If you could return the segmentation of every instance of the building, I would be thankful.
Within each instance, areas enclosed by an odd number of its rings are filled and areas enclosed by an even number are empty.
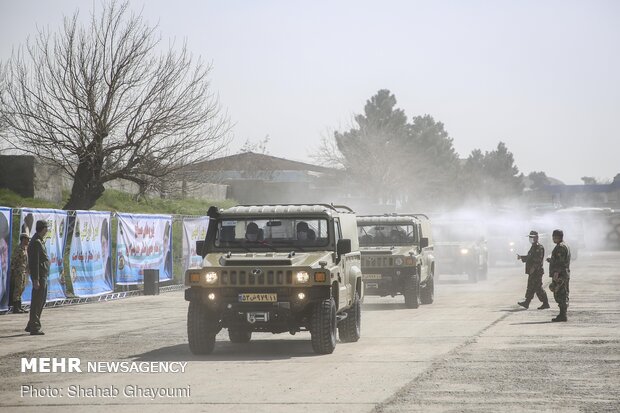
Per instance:
[[[183,172],[184,180],[191,186],[196,183],[208,183],[228,186],[227,198],[234,199],[241,204],[294,203],[329,202],[336,191],[336,184],[340,171],[313,164],[290,160],[259,153],[245,152],[199,163]]]

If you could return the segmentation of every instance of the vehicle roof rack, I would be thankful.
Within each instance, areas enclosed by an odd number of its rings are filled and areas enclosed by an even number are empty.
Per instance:
[[[423,217],[429,220],[429,218],[426,214],[420,213],[386,213],[384,214],[363,214],[359,216],[362,217],[395,217],[404,216]]]
[[[279,203],[275,204],[259,204],[255,205],[251,204],[240,204],[235,206],[243,207],[264,206],[322,206],[335,211],[340,212],[345,212],[352,213],[356,212],[349,207],[344,205],[338,205],[323,203]],[[345,210],[343,211],[338,211],[338,209]]]

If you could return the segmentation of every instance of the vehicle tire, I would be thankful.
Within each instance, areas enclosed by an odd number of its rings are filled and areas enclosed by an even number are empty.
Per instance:
[[[347,317],[338,324],[339,339],[343,342],[357,342],[361,335],[361,302],[359,298],[359,294],[356,291],[354,301],[350,309],[346,311]]]
[[[477,283],[478,279],[478,269],[472,269],[468,274],[468,282],[473,283]]]
[[[230,329],[229,327],[228,332],[229,338],[231,342],[236,343],[246,343],[250,342],[252,335],[252,331],[244,330]]]
[[[425,287],[421,289],[420,297],[421,303],[422,304],[426,305],[431,304],[434,302],[434,276],[432,273],[428,282],[427,282]]]
[[[192,353],[198,355],[210,354],[214,349],[216,336],[219,331],[218,323],[213,314],[210,314],[208,308],[198,300],[191,300],[189,304],[188,314],[187,329],[189,346]]]
[[[403,293],[405,300],[405,304],[407,308],[418,308],[420,304],[420,285],[418,275],[413,275],[405,280],[404,292]]]
[[[337,329],[336,306],[333,298],[329,298],[317,303],[314,308],[311,320],[311,341],[314,352],[320,354],[330,354],[334,351],[336,344]]]

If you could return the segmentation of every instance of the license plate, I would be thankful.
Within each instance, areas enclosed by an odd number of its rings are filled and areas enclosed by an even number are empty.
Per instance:
[[[243,293],[238,295],[239,302],[277,302],[277,294],[273,293]]]
[[[380,274],[363,274],[363,277],[361,277],[365,280],[374,280],[381,279],[382,277],[382,275]]]

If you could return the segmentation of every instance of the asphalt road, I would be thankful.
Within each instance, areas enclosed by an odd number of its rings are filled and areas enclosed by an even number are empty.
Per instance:
[[[459,277],[442,277],[436,288],[436,303],[413,310],[404,308],[403,298],[367,298],[363,307],[361,340],[357,343],[339,343],[333,355],[321,356],[313,354],[307,333],[291,335],[255,334],[250,344],[231,344],[225,332],[220,334],[214,355],[198,357],[190,354],[186,337],[186,304],[180,292],[151,297],[135,297],[112,302],[48,309],[43,312],[44,336],[30,336],[23,332],[28,315],[0,315],[0,412],[65,412],[77,405],[82,412],[124,411],[173,412],[190,411],[229,412],[285,412],[516,411],[620,411],[620,252],[582,254],[573,265],[568,323],[549,323],[558,309],[536,311],[536,298],[527,312],[515,304],[524,294],[526,279],[521,266],[492,268],[487,281],[471,284]],[[20,373],[20,359],[34,357],[78,357],[84,366],[88,361],[165,361],[188,362],[184,373]],[[126,388],[189,389],[178,397],[133,397],[123,394]],[[78,385],[84,391],[114,387],[121,391],[115,397],[69,397]],[[46,391],[61,394],[57,398],[43,395]]]

